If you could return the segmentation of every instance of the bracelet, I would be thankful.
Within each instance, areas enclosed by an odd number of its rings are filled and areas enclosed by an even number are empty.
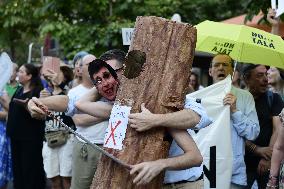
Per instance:
[[[284,117],[283,113],[284,115],[283,109],[279,115],[279,117],[281,121],[283,128],[284,126]]]
[[[269,179],[274,180],[278,180],[278,176],[274,176],[270,174],[269,177]]]
[[[278,188],[278,185],[270,185],[268,182],[266,186],[269,188]]]
[[[257,146],[255,144],[251,143],[249,146],[249,150],[251,153],[255,153],[254,152]]]
[[[278,188],[277,181],[278,183],[278,176],[274,176],[270,174],[269,176],[269,180],[266,186],[268,187],[266,188]]]

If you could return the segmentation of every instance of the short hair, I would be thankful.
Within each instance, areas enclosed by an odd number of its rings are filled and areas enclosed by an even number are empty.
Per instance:
[[[279,68],[278,71],[279,69],[280,76],[283,81],[284,79],[284,70]]]
[[[108,64],[103,60],[99,59],[97,59],[93,60],[93,61],[89,63],[88,69],[89,75],[92,81],[94,80],[93,77],[94,74],[98,73],[101,68],[105,67],[116,80],[117,80],[118,77],[114,69]]]
[[[251,75],[251,71],[257,67],[261,65],[262,64],[255,64],[247,63],[242,66],[242,70],[241,74],[244,80],[249,79]],[[270,66],[265,66],[268,71],[269,67]]]
[[[125,52],[119,49],[114,49],[107,51],[102,54],[99,58],[104,61],[112,60],[114,59],[118,61],[118,63],[122,65],[125,60],[126,54]]]
[[[85,51],[81,51],[79,52],[74,56],[73,60],[73,64],[75,67],[75,63],[79,60],[83,58],[85,56],[89,54],[90,53],[88,53]]]
[[[234,68],[234,61],[229,55],[225,54],[223,54],[219,53],[219,54],[214,55],[210,63],[210,69],[213,65],[213,63],[212,62],[215,57],[219,55],[221,55],[228,56],[230,59],[230,63],[232,68]]]

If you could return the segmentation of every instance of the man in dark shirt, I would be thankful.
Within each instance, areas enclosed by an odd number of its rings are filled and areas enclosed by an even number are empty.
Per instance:
[[[280,118],[278,116],[284,106],[284,104],[281,98],[278,94],[268,91],[267,68],[262,65],[258,65],[248,64],[243,67],[243,77],[248,89],[252,94],[255,100],[256,109],[259,121],[260,127],[260,133],[256,140],[246,142],[246,153],[245,160],[247,168],[247,179],[248,183],[247,188],[251,188],[254,180],[257,180],[259,189],[265,189],[269,174],[272,149],[276,139],[278,130],[281,126]]]

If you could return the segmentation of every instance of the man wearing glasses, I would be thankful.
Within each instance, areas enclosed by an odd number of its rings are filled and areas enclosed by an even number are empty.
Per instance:
[[[259,125],[258,119],[255,107],[255,103],[252,95],[248,91],[237,88],[232,85],[231,92],[227,94],[223,100],[223,105],[230,105],[230,120],[231,136],[233,156],[233,165],[231,183],[231,188],[243,188],[247,185],[246,172],[246,168],[244,160],[245,146],[245,140],[254,140],[258,135],[260,130]],[[217,54],[212,60],[209,70],[209,74],[212,78],[214,83],[218,82],[226,78],[229,74],[232,75],[234,66],[233,65],[233,61],[230,56],[223,54]]]

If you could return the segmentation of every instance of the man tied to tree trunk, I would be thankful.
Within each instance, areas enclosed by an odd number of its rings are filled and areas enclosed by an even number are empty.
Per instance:
[[[196,145],[188,133],[184,130],[173,129],[169,129],[169,132],[172,136],[185,152],[184,154],[176,157],[164,159],[160,159],[155,161],[145,162],[135,165],[131,166],[130,174],[137,174],[133,181],[134,183],[139,184],[145,184],[149,182],[162,171],[166,169],[182,169],[201,165],[202,157]],[[115,72],[110,66],[103,61],[97,62],[99,61],[94,61],[90,63],[89,67],[94,66],[94,71],[90,73],[93,81],[99,94],[106,98],[107,100],[112,101],[115,99],[119,81]],[[36,117],[36,116],[45,114],[42,110],[38,108],[36,104],[40,104],[45,106],[39,99],[33,98],[29,103],[29,109],[32,115]],[[200,120],[199,116],[195,113],[189,110],[180,111],[181,115],[189,115],[190,123],[195,126]],[[104,106],[100,112],[98,108],[94,109],[102,117],[102,112],[107,112]],[[93,102],[98,104],[98,107],[102,106],[102,102]],[[111,109],[109,109],[108,112],[110,114]],[[174,113],[171,117],[175,117]]]

